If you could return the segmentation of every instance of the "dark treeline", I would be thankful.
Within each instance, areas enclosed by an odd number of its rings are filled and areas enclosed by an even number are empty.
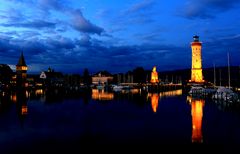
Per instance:
[[[136,67],[136,68],[125,73],[111,74],[106,71],[101,71],[102,73],[107,74],[113,76],[113,81],[111,82],[115,84],[120,83],[146,83],[150,82],[151,78],[151,74],[152,70],[146,70],[142,67]],[[187,83],[191,77],[191,69],[181,69],[183,70],[165,71],[161,72],[161,71],[158,72],[159,80],[165,83]],[[82,83],[85,85],[89,85],[93,82],[91,77],[97,74],[91,74],[87,69],[83,69],[82,73],[76,74],[63,74],[60,72],[58,73],[63,75],[61,75],[61,79],[65,85],[78,85]],[[217,86],[228,86],[228,67],[227,66],[223,67],[215,67],[215,82]],[[12,71],[8,65],[2,64],[0,66],[0,84],[10,84],[13,76],[16,73]],[[240,66],[230,66],[230,72],[231,86],[236,87],[240,87]],[[203,72],[204,80],[208,82],[214,83],[214,68],[212,67],[210,68],[203,68]],[[30,79],[33,77],[34,81],[38,81],[40,75],[33,75],[29,74],[26,76]]]

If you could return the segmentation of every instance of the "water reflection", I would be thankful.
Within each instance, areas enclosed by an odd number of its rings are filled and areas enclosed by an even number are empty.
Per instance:
[[[43,95],[43,89],[36,89],[35,94],[36,95]]]
[[[156,113],[157,111],[158,106],[159,102],[159,99],[162,97],[170,97],[181,96],[182,94],[182,90],[172,90],[174,91],[169,91],[157,93],[148,93],[148,98],[152,99],[151,100],[151,104],[153,112]]]
[[[29,93],[25,90],[18,90],[17,89],[16,94],[15,93],[12,94],[14,97],[11,98],[15,98],[15,95],[16,95],[16,102],[15,102],[16,104],[17,114],[20,120],[21,125],[23,125],[23,124],[28,113],[27,98],[30,97]]]
[[[17,102],[17,97],[16,93],[13,93],[10,97],[11,101],[15,103]]]
[[[182,89],[178,89],[180,90],[175,90],[163,92],[160,92],[159,96],[161,97],[165,96],[166,97],[177,96],[181,96],[182,94]]]
[[[135,88],[131,89],[124,89],[120,92],[124,94],[125,93],[137,94],[141,93],[141,89]]]
[[[202,123],[203,111],[203,107],[205,103],[205,99],[195,98],[189,96],[188,95],[187,100],[190,103],[191,107],[192,123],[192,142],[195,143],[201,143],[203,142],[202,131]]]
[[[151,103],[153,112],[156,113],[157,111],[159,99],[159,95],[156,93],[155,93],[151,95]]]
[[[100,90],[96,89],[92,89],[92,99],[95,100],[113,100],[114,98],[114,94],[111,92],[106,92],[104,89]]]

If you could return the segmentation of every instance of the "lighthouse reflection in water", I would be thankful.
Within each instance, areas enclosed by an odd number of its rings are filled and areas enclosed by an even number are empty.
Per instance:
[[[119,145],[144,144],[149,146],[167,144],[173,145],[174,144],[213,144],[217,143],[224,144],[240,144],[239,137],[240,123],[239,125],[240,117],[239,112],[229,110],[232,108],[225,108],[226,110],[219,109],[217,104],[211,100],[207,99],[201,99],[188,96],[181,90],[170,91],[154,93],[145,92],[140,89],[124,90],[117,92],[107,91],[97,90],[74,92],[70,94],[60,91],[35,90],[37,91],[24,91],[13,93],[2,93],[0,96],[0,108],[1,136],[0,145],[7,145],[7,147],[3,146],[5,149],[14,149],[21,151],[18,147],[27,147],[33,154],[36,148],[38,149],[42,147],[71,147],[78,149],[80,145],[101,145],[101,143],[112,145]],[[50,139],[52,144],[48,143]]]
[[[169,91],[157,93],[148,93],[148,96],[151,100],[151,104],[153,112],[156,113],[158,108],[159,102],[162,97],[172,97],[181,96],[182,94],[182,90],[171,90],[173,91]]]
[[[195,143],[201,143],[203,142],[202,131],[202,123],[203,113],[203,109],[205,102],[205,100],[203,99],[198,98],[194,98],[190,96],[189,97],[188,95],[187,100],[190,103],[191,107],[192,123],[192,142]]]

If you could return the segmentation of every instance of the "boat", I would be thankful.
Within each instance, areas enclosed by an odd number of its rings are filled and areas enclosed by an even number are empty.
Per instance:
[[[237,101],[238,99],[238,95],[231,90],[231,89],[221,86],[219,87],[218,88],[216,92],[212,97],[212,99],[216,100],[231,101]]]
[[[200,95],[204,93],[205,89],[203,87],[199,86],[192,86],[189,92],[190,95]]]
[[[117,92],[122,91],[123,87],[123,86],[118,85],[114,85],[112,88],[114,92]]]
[[[103,90],[105,86],[103,85],[98,85],[95,87],[99,90]]]

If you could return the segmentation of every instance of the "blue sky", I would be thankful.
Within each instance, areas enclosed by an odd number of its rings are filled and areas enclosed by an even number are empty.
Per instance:
[[[158,71],[162,71],[180,69],[191,68],[191,50],[190,45],[193,35],[199,35],[200,39],[203,43],[202,51],[203,67],[212,67],[214,62],[218,66],[223,66],[227,65],[227,52],[230,53],[230,64],[240,66],[240,14],[240,0],[170,0],[166,1],[160,0],[123,0],[119,1],[103,0],[0,0],[0,63],[3,63],[15,66],[22,51],[24,52],[26,62],[29,67],[29,72],[36,73],[46,70],[49,66],[57,71],[61,71],[67,73],[82,73],[84,68],[88,68],[92,73],[101,70],[106,70],[113,73],[126,72],[135,68],[141,66],[149,70],[156,65]]]

